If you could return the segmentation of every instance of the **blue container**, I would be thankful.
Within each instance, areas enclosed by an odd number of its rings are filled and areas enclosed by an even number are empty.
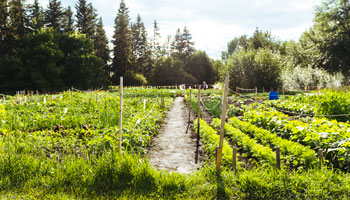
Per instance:
[[[278,92],[274,91],[273,92],[269,92],[269,100],[278,100]]]

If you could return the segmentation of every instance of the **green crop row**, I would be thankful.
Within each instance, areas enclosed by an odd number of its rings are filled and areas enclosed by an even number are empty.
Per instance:
[[[300,144],[277,136],[264,129],[256,127],[256,126],[247,122],[242,121],[236,118],[230,118],[228,123],[233,126],[239,129],[250,136],[255,139],[260,143],[264,145],[268,145],[271,148],[280,147],[281,152],[284,157],[285,164],[294,167],[304,166],[307,168],[314,166],[317,162],[316,155],[315,151],[311,150],[311,149]]]
[[[8,103],[0,105],[0,128],[5,129],[9,131],[13,130],[24,131],[36,131],[40,130],[51,129],[55,126],[62,126],[66,128],[80,128],[84,125],[98,129],[104,128],[117,125],[119,122],[119,94],[102,92],[98,93],[80,93],[74,92],[70,93],[66,92],[58,96],[50,96],[46,95],[33,101],[20,104],[14,103]],[[168,108],[172,101],[168,96],[163,99],[159,98],[136,97],[138,98],[124,98],[124,104],[123,117],[126,121],[136,115],[140,116],[140,118],[152,110]]]
[[[316,93],[312,93],[311,95],[305,95],[289,96],[284,104],[282,100],[282,102],[278,102],[278,107],[290,108],[294,111],[303,112],[308,114],[315,113],[316,115],[325,116],[329,119],[335,119],[342,122],[350,121],[350,93],[343,91],[323,90],[320,94]]]
[[[238,147],[239,147],[239,151],[243,153],[243,157],[250,158],[254,158],[249,161],[254,162],[267,163],[273,166],[276,162],[276,156],[272,149],[259,144],[253,139],[248,136],[237,129],[228,124],[225,124],[225,135],[232,143]],[[218,118],[214,119],[211,125],[215,128],[213,129],[219,130],[221,126],[221,122]]]
[[[275,107],[275,108],[283,110],[291,113],[291,114],[295,113],[296,115],[299,114],[303,114],[314,115],[315,113],[315,107],[309,104],[304,103],[296,102],[292,100],[275,100],[271,101],[266,101],[266,105],[269,106]]]
[[[317,151],[321,148],[332,166],[347,171],[350,169],[350,127],[348,124],[335,121],[336,120],[330,121],[326,119],[315,119],[312,121],[307,123],[292,119],[287,115],[285,115],[277,111],[267,111],[249,110],[244,113],[244,118],[248,120],[251,123],[268,130],[283,138],[288,139],[306,146],[310,146],[310,148]]]
[[[200,141],[202,142],[204,150],[207,152],[210,157],[210,158],[215,160],[216,151],[216,147],[220,146],[219,145],[220,135],[218,135],[216,131],[209,125],[203,120],[200,120],[200,132],[199,130],[200,137]],[[223,141],[222,158],[222,164],[225,166],[230,166],[232,163],[232,159],[233,153],[232,149],[229,144],[226,140]],[[194,123],[194,128],[197,133],[198,130],[198,125],[197,120],[199,119],[196,119]]]

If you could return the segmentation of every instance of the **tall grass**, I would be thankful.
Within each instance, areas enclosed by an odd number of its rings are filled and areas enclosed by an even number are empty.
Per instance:
[[[121,156],[116,152],[110,152],[98,157],[81,158],[74,156],[66,156],[60,160],[24,154],[9,154],[0,156],[0,194],[30,195],[36,194],[38,198],[47,198],[51,196],[57,196],[67,198],[86,198],[107,199],[112,198],[177,199],[230,199],[234,198],[247,199],[345,199],[350,197],[350,178],[348,174],[326,170],[295,171],[277,170],[273,168],[258,168],[251,170],[244,170],[237,173],[224,169],[218,177],[214,166],[210,165],[205,166],[198,172],[188,175],[158,171],[151,167],[147,159],[137,155],[125,154]]]

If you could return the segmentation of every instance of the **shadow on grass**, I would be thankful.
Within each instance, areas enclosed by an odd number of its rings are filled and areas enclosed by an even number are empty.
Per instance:
[[[217,199],[223,200],[230,199],[225,190],[225,183],[220,173],[221,172],[218,172],[216,177],[217,183]]]

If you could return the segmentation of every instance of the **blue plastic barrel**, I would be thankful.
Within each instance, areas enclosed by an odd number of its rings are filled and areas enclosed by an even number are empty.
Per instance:
[[[272,91],[274,92],[269,92],[269,100],[278,100],[278,92],[276,91]]]

